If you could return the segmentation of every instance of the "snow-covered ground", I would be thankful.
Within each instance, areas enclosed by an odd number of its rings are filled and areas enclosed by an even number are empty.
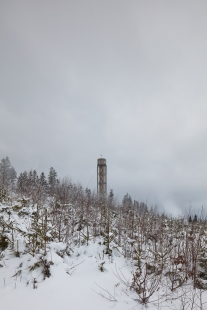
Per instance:
[[[71,309],[104,310],[110,308],[122,310],[132,308],[138,304],[134,301],[123,291],[126,289],[116,276],[116,269],[121,271],[129,279],[131,275],[127,263],[118,253],[114,255],[112,261],[106,255],[104,258],[104,270],[102,273],[99,267],[102,262],[102,248],[99,244],[90,242],[88,246],[82,246],[74,250],[73,256],[62,258],[56,254],[57,249],[61,249],[65,245],[55,243],[50,245],[51,250],[48,254],[49,259],[55,264],[50,266],[51,276],[37,285],[37,289],[33,289],[33,278],[37,278],[37,282],[41,279],[41,275],[38,276],[38,270],[29,273],[29,277],[27,271],[20,275],[13,277],[16,272],[21,269],[20,264],[26,269],[36,260],[32,258],[28,254],[17,257],[12,256],[2,261],[6,266],[0,269],[0,291],[1,309],[12,310],[18,306],[22,310],[29,310],[43,309],[47,310],[64,309]],[[111,299],[106,291],[108,291],[117,301],[110,301],[98,294],[102,294]],[[29,279],[30,284],[26,285]],[[137,309],[141,308],[140,304]]]
[[[77,242],[77,240],[67,244],[60,242],[48,241],[37,250],[33,252],[32,241],[35,235],[32,225],[32,217],[36,208],[28,206],[26,210],[23,206],[19,209],[17,204],[8,206],[1,205],[1,223],[4,236],[8,236],[10,243],[0,254],[0,310],[11,310],[15,309],[32,310],[42,309],[47,310],[67,309],[76,310],[101,310],[112,309],[121,310],[144,309],[145,307],[138,302],[138,294],[130,287],[133,280],[133,272],[136,273],[137,268],[130,259],[125,259],[121,249],[112,240],[110,244],[112,255],[105,254],[106,246],[104,242],[104,238],[100,236],[91,238],[90,241]],[[170,309],[174,310],[187,309],[196,310],[207,309],[203,302],[207,302],[207,293],[197,289],[192,290],[192,281],[183,285],[172,293],[166,285],[166,276],[164,275],[149,300],[147,308],[151,310]],[[44,223],[40,219],[36,228],[41,227],[39,234],[41,242],[41,229],[45,229]],[[148,295],[151,288],[145,288]],[[43,208],[42,214],[48,219]],[[202,294],[202,308],[200,302],[201,292]],[[156,277],[151,278],[156,282]],[[50,273],[45,276],[46,271]],[[80,235],[78,229],[76,233]]]
[[[50,310],[63,309],[86,310],[98,310],[115,309],[120,310],[137,309],[137,310],[145,308],[136,301],[136,294],[122,284],[117,276],[117,271],[127,279],[131,279],[130,266],[116,250],[113,259],[104,256],[104,270],[102,273],[99,267],[102,262],[103,255],[102,248],[99,244],[90,242],[88,246],[82,246],[74,250],[73,254],[69,257],[62,258],[55,252],[64,248],[64,244],[55,243],[51,243],[48,257],[53,263],[50,268],[51,270],[51,276],[45,280],[41,281],[42,276],[37,269],[28,273],[27,270],[36,260],[27,254],[19,257],[12,256],[2,260],[4,267],[0,269],[0,292],[1,310],[11,310],[15,309],[28,310],[35,310],[39,309]],[[150,302],[146,308],[153,310],[157,309],[180,309],[181,303],[179,299],[158,305]],[[21,275],[13,276],[23,266],[26,271]],[[33,278],[37,278],[37,288],[33,290]],[[155,300],[159,297],[158,293],[152,298]],[[107,300],[113,298],[117,301],[113,301]],[[207,300],[206,293],[203,297]]]

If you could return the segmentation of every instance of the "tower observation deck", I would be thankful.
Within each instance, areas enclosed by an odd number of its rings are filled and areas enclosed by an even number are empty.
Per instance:
[[[97,194],[101,195],[105,195],[107,192],[107,170],[106,159],[102,158],[99,158],[97,161]]]

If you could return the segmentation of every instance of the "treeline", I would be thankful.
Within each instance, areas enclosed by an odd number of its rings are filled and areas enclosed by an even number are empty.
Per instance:
[[[53,167],[51,167],[47,178],[43,171],[39,176],[35,170],[30,170],[29,172],[25,171],[18,176],[13,166],[12,166],[8,157],[1,159],[0,168],[0,186],[1,190],[8,192],[14,191],[18,194],[23,195],[35,196],[39,192],[43,192],[47,194],[53,195],[55,192],[59,183],[59,179],[58,178],[57,173]]]
[[[84,192],[83,188],[81,184],[75,184],[66,177],[62,179],[58,178],[58,175],[56,171],[53,167],[50,168],[48,176],[45,176],[43,171],[39,176],[36,170],[25,171],[21,173],[17,177],[17,173],[14,168],[11,164],[9,159],[10,158],[6,157],[1,160],[0,167],[0,191],[8,194],[15,193],[21,197],[25,196],[31,198],[33,202],[41,201],[41,203],[45,203],[48,197],[58,196],[61,200],[60,196],[65,196],[65,201],[74,196],[79,195]],[[130,207],[134,206],[140,212],[148,212],[147,204],[143,202],[133,201],[130,195],[128,193],[123,196],[122,203],[125,207]],[[113,197],[113,192],[110,190],[109,197]],[[86,187],[85,192],[90,192],[90,190]],[[95,192],[92,194],[96,196]]]

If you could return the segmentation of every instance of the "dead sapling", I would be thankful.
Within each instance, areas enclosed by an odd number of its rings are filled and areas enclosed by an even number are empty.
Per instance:
[[[112,295],[108,290],[107,290],[103,288],[100,286],[95,282],[96,285],[100,288],[100,292],[96,292],[93,288],[92,290],[99,295],[104,298],[110,301],[116,302],[117,301],[116,296],[116,288],[121,284],[119,283],[115,284],[114,287],[114,291]]]

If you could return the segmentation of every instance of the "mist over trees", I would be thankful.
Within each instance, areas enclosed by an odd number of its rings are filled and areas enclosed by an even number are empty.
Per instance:
[[[12,250],[18,258],[23,253],[28,253],[33,257],[37,257],[37,264],[35,268],[41,268],[44,279],[50,276],[50,263],[46,257],[49,242],[62,242],[66,245],[62,252],[58,252],[61,257],[71,255],[74,247],[86,246],[92,241],[96,243],[97,239],[104,246],[103,257],[113,257],[115,251],[120,253],[129,263],[133,268],[131,280],[127,282],[117,269],[117,276],[123,285],[127,286],[137,294],[137,300],[143,304],[147,304],[160,287],[164,287],[165,293],[163,298],[167,298],[168,294],[173,294],[180,288],[184,288],[187,282],[196,290],[207,290],[207,226],[206,215],[203,210],[198,214],[189,214],[185,216],[174,218],[163,213],[159,214],[157,208],[148,206],[143,202],[133,201],[128,193],[124,195],[121,203],[116,200],[112,191],[106,196],[97,195],[88,188],[84,188],[79,184],[75,184],[68,178],[59,179],[57,172],[51,167],[47,178],[43,172],[39,176],[35,170],[21,172],[18,176],[8,157],[1,160],[0,169],[0,253],[8,249]],[[29,223],[25,230],[21,229],[15,219],[11,220],[11,213],[23,219]],[[18,238],[22,244],[23,252],[21,253],[15,242]],[[103,264],[99,270],[104,271]]]

